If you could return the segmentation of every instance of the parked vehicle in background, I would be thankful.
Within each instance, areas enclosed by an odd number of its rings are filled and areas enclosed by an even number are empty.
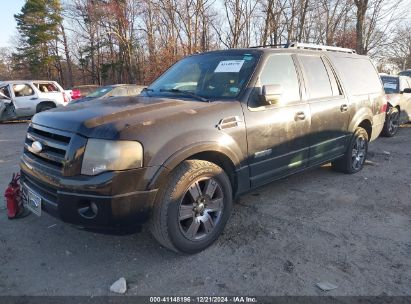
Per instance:
[[[186,57],[175,64],[136,98],[108,98],[83,105],[72,105],[69,110],[56,110],[35,115],[29,128],[21,163],[21,178],[27,206],[38,216],[44,211],[71,223],[84,227],[117,227],[127,225],[141,225],[148,221],[154,237],[164,246],[174,251],[196,253],[210,246],[221,234],[230,216],[234,198],[257,187],[298,172],[330,162],[335,170],[351,174],[361,171],[366,160],[369,142],[377,138],[383,128],[387,104],[382,85],[376,70],[368,57],[356,54],[353,50],[315,45],[295,43],[286,48],[273,48],[265,47],[207,52]]]
[[[125,96],[138,96],[145,87],[141,85],[123,84],[117,84],[115,85],[111,85],[100,87],[86,96],[80,99],[75,100],[72,104],[82,103],[93,100],[99,98],[103,99],[107,98]]]
[[[403,123],[409,122],[411,119],[411,78],[404,76],[380,76],[382,80],[388,103],[387,107],[386,118],[383,130],[382,135],[389,137],[394,136],[398,132],[399,126]]]
[[[54,81],[15,80],[17,81],[5,81],[0,83],[0,93],[1,91],[0,100],[2,97],[3,105],[11,115],[7,115],[7,119],[33,116],[36,113],[48,110],[53,108],[66,106],[71,100],[66,93],[58,83]]]
[[[397,75],[402,76],[406,76],[411,77],[411,69],[409,69],[407,70],[402,71]]]
[[[68,92],[73,100],[78,99],[82,97],[84,97],[88,95],[100,87],[99,85],[78,85],[80,86],[75,86],[70,89],[65,91]]]

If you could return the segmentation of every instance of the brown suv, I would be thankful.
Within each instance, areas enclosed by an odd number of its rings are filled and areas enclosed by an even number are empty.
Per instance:
[[[265,47],[207,52],[186,57],[175,64],[137,97],[113,98],[71,106],[64,110],[58,109],[35,115],[29,128],[21,163],[22,181],[28,207],[39,215],[44,211],[71,223],[85,227],[106,227],[142,224],[149,220],[152,233],[159,242],[169,249],[189,253],[201,251],[211,245],[222,232],[230,216],[234,198],[259,186],[289,175],[329,162],[337,170],[348,173],[356,173],[362,169],[367,155],[368,143],[378,137],[384,125],[386,102],[381,82],[376,70],[368,57],[355,54],[353,50],[304,44],[293,44],[286,48]]]

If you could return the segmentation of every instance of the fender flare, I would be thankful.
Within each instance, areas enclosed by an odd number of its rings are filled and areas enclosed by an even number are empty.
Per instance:
[[[233,166],[235,170],[241,167],[241,162],[238,156],[230,149],[226,147],[220,145],[216,142],[201,142],[183,148],[177,151],[167,158],[166,160],[153,177],[148,186],[148,190],[160,188],[159,187],[167,177],[170,172],[175,168],[183,161],[188,158],[199,153],[210,152],[215,152],[220,153],[226,156],[231,161]]]
[[[55,109],[57,106],[55,102],[51,100],[44,100],[40,102],[36,105],[36,113],[40,112],[39,111],[39,108],[44,104],[53,104]]]

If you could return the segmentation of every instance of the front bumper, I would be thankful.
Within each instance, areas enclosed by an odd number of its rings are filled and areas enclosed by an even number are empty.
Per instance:
[[[138,188],[132,178],[148,171],[144,168],[120,172],[109,172],[90,177],[56,177],[43,172],[37,171],[22,161],[21,166],[21,181],[24,186],[42,197],[42,211],[69,223],[87,228],[117,228],[135,226],[140,226],[148,220],[152,206],[158,189],[137,191],[130,191]],[[87,208],[94,204],[93,212]]]

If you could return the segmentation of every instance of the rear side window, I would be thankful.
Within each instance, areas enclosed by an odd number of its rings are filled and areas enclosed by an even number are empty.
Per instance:
[[[128,96],[128,92],[126,87],[117,87],[119,88],[115,88],[110,94],[110,96]]]
[[[60,92],[59,88],[53,83],[51,82],[47,82],[49,83],[33,83],[40,92],[45,93],[51,93]]]
[[[381,82],[375,68],[369,59],[365,58],[339,57],[334,57],[334,62],[336,66],[338,71],[342,78],[345,86],[348,90],[351,95],[363,95],[375,93],[380,93],[382,89]]]
[[[274,55],[269,57],[261,73],[260,77],[260,81],[261,87],[264,85],[273,85],[278,84],[283,86],[284,93],[282,97],[282,101],[289,102],[296,101],[300,101],[300,96],[299,83],[293,59],[292,59],[291,55]]]
[[[321,57],[313,56],[300,56],[301,63],[304,70],[305,81],[310,99],[317,99],[340,95],[337,82],[331,70],[329,74],[325,65]]]
[[[135,96],[140,94],[142,90],[142,88],[138,87],[128,87],[128,94],[131,96]]]

